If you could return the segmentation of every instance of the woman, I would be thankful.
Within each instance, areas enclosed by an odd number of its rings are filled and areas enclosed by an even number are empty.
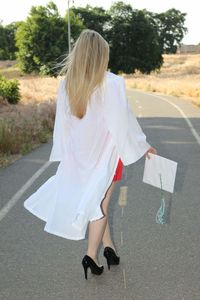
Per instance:
[[[145,154],[148,158],[148,152],[156,153],[156,149],[151,147],[131,110],[125,94],[125,83],[123,77],[107,71],[109,58],[109,45],[99,33],[93,30],[86,29],[82,31],[73,48],[64,61],[64,65],[60,73],[65,75],[61,81],[58,89],[55,122],[53,136],[53,145],[49,159],[51,161],[60,161],[56,174],[48,179],[41,187],[24,202],[24,207],[47,223],[43,230],[64,238],[77,240],[84,239],[88,224],[89,228],[88,245],[87,252],[82,260],[86,280],[89,266],[93,274],[102,274],[104,267],[98,263],[97,252],[102,240],[104,248],[104,254],[109,269],[110,265],[119,264],[120,258],[117,254],[116,249],[111,238],[108,217],[108,211],[109,203],[116,181],[121,179],[123,166],[133,163]]]

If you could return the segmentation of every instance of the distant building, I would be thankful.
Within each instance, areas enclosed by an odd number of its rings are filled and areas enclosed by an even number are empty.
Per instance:
[[[184,53],[191,54],[195,54],[199,53],[200,55],[200,45],[189,45],[181,44],[177,49],[177,53],[180,54]]]

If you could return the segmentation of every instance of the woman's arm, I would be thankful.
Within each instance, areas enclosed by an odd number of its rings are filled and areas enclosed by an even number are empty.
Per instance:
[[[104,105],[105,122],[112,136],[120,157],[124,165],[128,165],[135,162],[139,159],[151,149],[151,145],[147,142],[146,137],[136,117],[130,107],[126,94],[125,82],[124,78],[120,76],[114,77],[109,80],[105,88]]]

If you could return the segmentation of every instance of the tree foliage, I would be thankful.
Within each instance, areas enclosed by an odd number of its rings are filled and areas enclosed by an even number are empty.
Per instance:
[[[124,2],[118,2],[113,5],[110,10],[111,20],[110,28],[107,32],[108,39],[110,42],[110,50],[111,50],[109,66],[113,72],[121,71],[128,73],[134,73],[137,69],[143,73],[149,73],[153,70],[160,67],[163,61],[161,48],[158,42],[158,34],[154,27],[148,19],[143,11],[139,10],[132,10],[131,6],[123,3]]]
[[[70,9],[70,22],[71,40],[72,45],[76,40],[80,34],[82,30],[87,28],[77,14],[74,13],[73,9]],[[66,12],[64,19],[66,23],[67,31],[68,33],[68,13]],[[68,37],[66,43],[68,46]],[[68,51],[68,48],[67,49]]]
[[[67,41],[67,27],[66,22],[59,14],[58,10],[56,6],[53,2],[49,2],[46,7],[42,6],[32,7],[29,15],[26,21],[21,24],[18,29],[16,35],[16,43],[19,50],[17,57],[20,63],[21,70],[27,73],[30,73],[34,71],[49,74],[54,74],[53,67],[55,60],[60,56],[66,51]]]
[[[17,29],[20,22],[13,22],[5,26],[3,26],[0,22],[0,60],[12,60],[16,59],[16,57],[15,52],[18,50],[15,43],[15,34]]]
[[[159,36],[159,43],[161,44],[162,48],[162,52],[168,54],[172,54],[176,53],[178,45],[180,45],[181,42],[184,36],[187,32],[188,31],[186,27],[184,26],[185,22],[186,13],[182,13],[178,10],[173,8],[174,9],[170,9],[165,12],[157,14],[156,13],[146,12],[151,18],[152,23],[156,28],[158,32]]]
[[[78,7],[72,6],[70,9],[70,17],[71,39],[72,46],[80,34],[83,29],[87,28],[95,30],[101,34],[107,41],[110,47],[110,54],[109,67],[114,73],[121,72],[132,73],[138,70],[144,73],[150,73],[152,70],[159,69],[163,62],[162,53],[175,53],[178,45],[180,44],[187,30],[184,26],[186,14],[175,9],[171,9],[165,12],[159,14],[150,12],[146,10],[140,10],[134,9],[130,4],[126,4],[122,1],[117,1],[112,4],[110,9],[106,10],[101,7],[93,7],[89,5],[85,7]],[[33,6],[26,21],[11,24],[4,28],[0,23],[0,59],[12,59],[17,57],[21,70],[27,73],[35,72],[43,74],[55,75],[58,72],[53,68],[57,61],[68,53],[68,15],[67,10],[64,17],[61,17],[54,2],[50,1],[46,6]]]
[[[103,36],[104,36],[106,22],[110,20],[110,15],[101,7],[93,7],[87,4],[86,7],[74,7],[74,5],[71,9],[78,18],[80,20],[81,20],[85,27],[86,28],[92,29],[98,32]]]

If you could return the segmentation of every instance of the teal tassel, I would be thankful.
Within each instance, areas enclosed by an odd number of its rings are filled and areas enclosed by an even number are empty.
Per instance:
[[[163,193],[162,187],[162,183],[161,174],[160,175],[161,191],[161,205],[156,215],[156,222],[160,224],[162,224],[166,223],[165,216],[165,199]]]
[[[162,224],[166,223],[165,218],[165,214],[164,216],[165,212],[165,201],[164,196],[161,200],[161,205],[156,215],[156,222],[160,224]]]

